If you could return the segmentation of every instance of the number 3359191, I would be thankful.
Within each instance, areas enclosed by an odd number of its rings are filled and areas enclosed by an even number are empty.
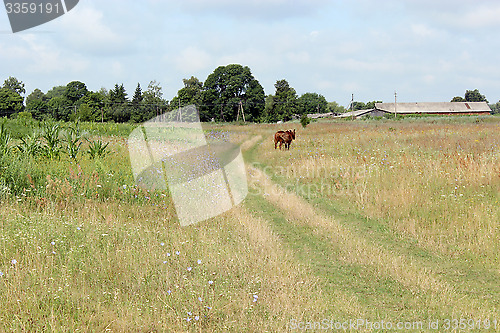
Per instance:
[[[25,2],[6,2],[5,5],[8,14],[14,13],[15,14],[33,14],[37,13],[40,14],[47,13],[45,14],[59,13],[61,9],[58,3],[54,4],[50,3],[41,4]]]

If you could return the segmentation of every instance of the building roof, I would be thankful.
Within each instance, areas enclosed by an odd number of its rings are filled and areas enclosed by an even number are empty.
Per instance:
[[[336,118],[343,118],[354,117],[358,117],[367,113],[374,111],[376,109],[363,109],[365,110],[360,110],[352,111],[340,114],[341,115],[336,116]]]
[[[375,105],[376,109],[383,111],[394,113],[394,112],[407,114],[418,113],[465,113],[488,112],[492,111],[486,102],[429,102],[431,103],[423,102],[418,102],[416,103],[376,103]]]

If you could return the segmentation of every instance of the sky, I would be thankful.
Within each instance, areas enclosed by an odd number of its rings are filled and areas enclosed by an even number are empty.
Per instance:
[[[183,79],[195,76],[202,82],[218,67],[234,63],[248,66],[267,94],[275,94],[275,82],[285,78],[299,96],[307,92],[314,92],[347,107],[353,93],[355,101],[367,102],[377,100],[393,103],[395,91],[399,102],[446,102],[457,96],[464,96],[466,90],[478,89],[492,104],[500,100],[500,1],[496,0],[330,0],[184,0],[180,1],[154,0],[80,0],[78,5],[62,17],[23,32],[12,33],[6,11],[0,7],[0,84],[11,75],[25,83],[26,96],[36,88],[46,92],[52,88],[76,80],[84,82],[89,90],[112,89],[115,84],[123,84],[130,98],[139,82],[144,91],[153,79],[160,83],[165,99],[171,100],[183,86]]]

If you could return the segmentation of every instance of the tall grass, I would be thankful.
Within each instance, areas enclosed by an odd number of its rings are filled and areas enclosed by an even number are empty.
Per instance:
[[[500,207],[500,136],[498,119],[477,122],[472,119],[461,122],[454,118],[450,120],[428,119],[422,121],[368,121],[313,124],[297,134],[298,138],[293,151],[278,154],[266,145],[260,149],[260,157],[270,166],[267,170],[279,180],[301,195],[311,200],[330,200],[341,203],[346,209],[379,219],[394,230],[417,240],[421,245],[448,255],[472,255],[491,264],[498,264]]]

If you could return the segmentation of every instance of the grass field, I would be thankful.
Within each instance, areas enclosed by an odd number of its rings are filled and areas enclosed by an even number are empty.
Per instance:
[[[249,192],[245,202],[220,216],[188,227],[180,227],[168,193],[146,191],[134,185],[126,144],[132,125],[80,124],[85,137],[76,160],[62,153],[59,158],[21,156],[14,149],[0,159],[0,305],[0,331],[49,332],[286,332],[307,328],[311,331],[334,331],[333,326],[355,330],[348,321],[356,323],[356,331],[386,331],[399,325],[405,331],[500,331],[500,221],[500,118],[459,117],[327,122],[315,122],[303,129],[297,124],[285,124],[298,130],[290,151],[274,150],[273,134],[284,125],[203,125],[207,135],[222,136],[241,146],[247,168]],[[6,128],[13,133],[8,147],[15,146],[38,125],[7,122]],[[84,153],[96,139],[106,143],[109,154],[95,159]]]

